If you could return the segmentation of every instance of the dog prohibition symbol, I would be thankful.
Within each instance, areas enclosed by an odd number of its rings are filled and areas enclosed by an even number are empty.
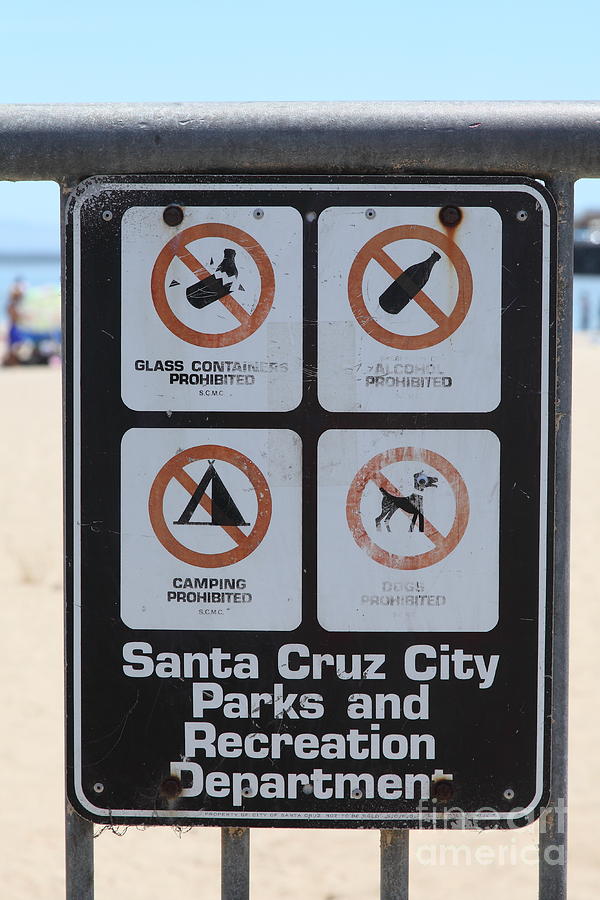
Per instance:
[[[422,471],[413,475],[414,490],[421,493],[412,493],[408,497],[396,496],[381,487],[382,499],[381,513],[375,520],[376,527],[379,531],[383,520],[388,532],[391,531],[389,522],[396,511],[400,509],[412,516],[408,531],[412,533],[418,519],[418,532],[424,532],[423,496],[422,491],[430,487],[437,487],[438,478],[427,475]]]

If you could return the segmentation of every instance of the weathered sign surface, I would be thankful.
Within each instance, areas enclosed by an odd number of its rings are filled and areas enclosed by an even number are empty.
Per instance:
[[[396,827],[429,826],[442,816],[483,827],[530,821],[544,801],[548,768],[545,678],[551,630],[553,447],[554,206],[540,184],[514,179],[297,180],[140,178],[89,178],[73,194],[67,225],[68,797],[80,814],[99,822]]]

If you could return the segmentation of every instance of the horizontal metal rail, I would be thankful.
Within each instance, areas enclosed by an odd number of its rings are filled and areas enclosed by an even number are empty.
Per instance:
[[[536,178],[600,176],[600,102],[476,102],[278,103],[227,103],[60,105],[0,105],[0,144],[1,178],[9,180],[66,180],[94,174],[164,173],[377,174],[528,174]]]

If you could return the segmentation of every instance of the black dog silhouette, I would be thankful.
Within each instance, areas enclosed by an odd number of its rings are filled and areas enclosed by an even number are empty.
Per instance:
[[[391,531],[389,521],[396,511],[400,509],[412,516],[409,531],[412,532],[418,519],[419,532],[424,532],[423,494],[419,493],[413,493],[407,497],[401,497],[393,495],[385,489],[380,487],[382,495],[382,502],[381,513],[375,520],[376,527],[379,531],[382,520],[388,532]],[[415,490],[421,491],[429,487],[437,487],[438,478],[425,475],[422,471],[413,475],[414,486]]]

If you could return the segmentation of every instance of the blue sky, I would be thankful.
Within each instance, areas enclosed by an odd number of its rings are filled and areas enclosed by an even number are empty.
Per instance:
[[[383,0],[365,3],[354,0],[305,0],[301,3],[228,1],[220,4],[183,0],[173,3],[104,0],[96,5],[29,1],[4,6],[0,26],[0,103],[49,103],[127,101],[328,100],[591,100],[600,97],[598,64],[599,6],[586,0],[565,3],[554,0],[506,0],[501,5],[463,0],[423,3]],[[57,225],[57,195],[54,185],[0,185],[0,221],[22,220]],[[580,186],[577,207],[600,206],[600,181]]]

